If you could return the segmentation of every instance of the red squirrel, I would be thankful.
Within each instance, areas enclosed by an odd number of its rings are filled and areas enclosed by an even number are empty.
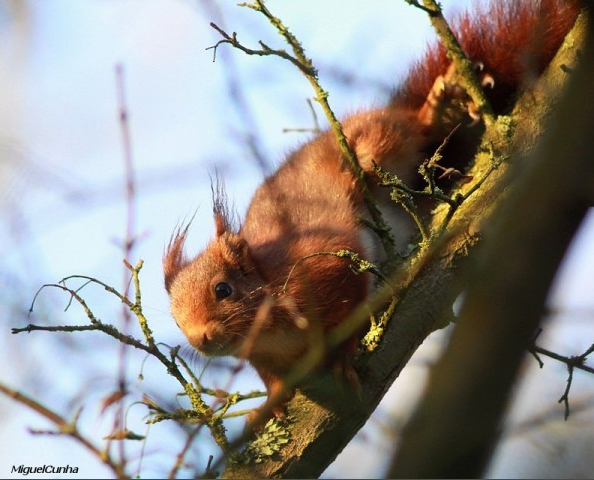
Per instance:
[[[372,262],[381,257],[376,235],[360,220],[368,215],[360,185],[343,158],[334,133],[327,131],[316,136],[292,154],[257,188],[240,229],[234,228],[223,194],[217,188],[214,197],[215,236],[205,249],[190,261],[183,253],[188,226],[175,232],[163,258],[165,285],[170,297],[172,315],[192,346],[207,356],[231,355],[249,360],[266,385],[275,416],[283,416],[283,403],[291,398],[293,391],[284,387],[283,379],[312,348],[323,348],[325,335],[339,325],[367,296],[373,284],[368,275],[355,275],[349,260],[330,255],[309,256],[316,253],[349,250]],[[384,108],[362,111],[343,120],[343,130],[364,172],[371,192],[379,196],[373,162],[407,182],[414,182],[419,164],[428,157],[457,123],[473,123],[472,104],[454,80],[455,74],[442,44],[436,44],[415,64]],[[507,113],[519,88],[540,74],[551,60],[579,13],[578,3],[565,0],[527,0],[515,2],[499,0],[453,21],[453,29],[469,58],[479,66],[495,114]],[[356,385],[358,377],[351,364],[360,336],[355,335],[336,350],[321,356],[320,366],[330,367]],[[404,241],[410,238],[408,228],[394,206],[383,205],[385,213],[394,217],[393,232],[405,230]]]

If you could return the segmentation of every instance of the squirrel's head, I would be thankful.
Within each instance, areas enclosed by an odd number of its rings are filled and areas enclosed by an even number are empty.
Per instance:
[[[172,315],[192,346],[206,355],[232,355],[237,353],[247,336],[256,314],[266,295],[264,289],[265,283],[255,267],[251,257],[248,244],[239,234],[232,231],[229,219],[224,210],[215,202],[215,212],[216,234],[204,251],[191,260],[186,259],[183,251],[189,225],[175,233],[171,240],[163,258],[165,286],[170,298]]]

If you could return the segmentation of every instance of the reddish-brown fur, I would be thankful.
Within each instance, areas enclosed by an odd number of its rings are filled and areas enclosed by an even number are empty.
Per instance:
[[[367,259],[376,259],[378,255],[368,241],[373,234],[359,222],[366,210],[357,182],[343,159],[333,134],[326,131],[289,156],[276,172],[265,180],[255,194],[241,229],[234,230],[226,208],[224,195],[219,189],[215,194],[215,237],[202,253],[189,262],[182,254],[187,228],[174,235],[164,257],[165,284],[170,296],[173,316],[193,347],[208,355],[232,355],[248,359],[262,377],[272,400],[284,400],[291,394],[283,391],[283,378],[311,349],[318,349],[321,365],[331,365],[356,384],[356,375],[350,364],[357,338],[347,341],[341,349],[331,354],[325,351],[325,335],[344,320],[369,292],[370,278],[352,273],[349,260],[330,255],[307,256],[318,253],[350,250]],[[542,72],[556,51],[578,12],[576,4],[559,0],[508,2],[502,0],[479,12],[463,16],[456,24],[462,43],[472,60],[484,64],[483,71],[494,77],[495,85],[490,95],[497,113],[505,112],[518,88]],[[441,94],[441,85],[450,65],[442,46],[433,46],[413,68],[386,108],[360,112],[343,121],[344,131],[364,170],[371,176],[372,161],[412,182],[417,168],[432,145],[441,143],[445,131],[434,104]],[[468,120],[465,106],[456,112],[457,120]],[[453,95],[465,105],[465,94],[459,90]],[[370,188],[378,195],[379,191],[370,180]],[[282,414],[282,404],[273,413]]]
[[[558,49],[564,37],[575,21],[579,8],[579,2],[572,0],[492,0],[484,6],[463,14],[454,19],[452,26],[462,47],[471,60],[483,63],[483,71],[493,75],[496,89],[486,91],[497,113],[503,111],[513,103],[514,94],[518,88],[534,80],[545,68]],[[422,106],[438,75],[443,74],[450,62],[442,43],[437,43],[430,46],[424,56],[415,63],[404,81],[397,89],[393,97],[393,104],[399,107],[403,105],[414,108]]]

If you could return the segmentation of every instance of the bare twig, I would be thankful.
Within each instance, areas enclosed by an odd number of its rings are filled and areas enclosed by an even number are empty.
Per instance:
[[[40,326],[31,324],[25,327],[12,329],[13,334],[35,331],[66,332],[98,330],[116,339],[124,345],[128,345],[144,351],[158,359],[166,368],[167,372],[175,378],[182,386],[189,399],[197,417],[210,429],[213,437],[224,453],[228,451],[229,447],[221,417],[213,412],[212,408],[207,405],[201,397],[200,392],[192,383],[187,381],[178,368],[176,362],[177,354],[172,355],[171,359],[161,352],[155,343],[146,319],[142,313],[141,298],[139,290],[135,294],[137,303],[133,303],[111,287],[106,289],[120,299],[125,298],[127,307],[136,315],[146,340],[146,344],[130,335],[123,333],[114,326],[101,322],[95,315],[77,291],[62,284],[45,284],[40,290],[49,287],[57,288],[66,292],[82,307],[90,322],[89,325]],[[142,266],[142,260],[132,269],[132,277],[135,288],[140,289],[138,275]],[[80,276],[72,276],[68,278],[80,277],[88,282],[97,283],[105,288],[105,284],[90,277]]]
[[[574,369],[575,368],[589,373],[594,374],[594,368],[589,366],[585,365],[586,357],[591,352],[577,356],[567,357],[543,348],[538,346],[533,346],[530,350],[531,354],[532,353],[543,355],[563,363],[567,365],[569,368]],[[541,360],[538,365],[542,368],[543,364]]]
[[[115,68],[116,70],[116,84],[118,108],[118,117],[120,124],[122,139],[123,157],[125,169],[125,186],[127,211],[126,234],[124,244],[124,250],[125,258],[128,259],[136,241],[135,228],[135,208],[136,190],[131,140],[129,122],[129,115],[126,102],[123,64],[117,64]]]
[[[182,449],[176,456],[175,461],[173,465],[170,470],[167,478],[172,479],[177,478],[178,473],[180,469],[183,465],[184,459],[192,444],[196,437],[201,431],[200,427],[193,429],[188,435],[188,437]]]
[[[389,286],[391,281],[380,271],[378,267],[371,262],[363,259],[355,252],[348,250],[339,250],[337,251],[332,251],[316,252],[305,256],[299,259],[292,267],[289,272],[281,290],[282,293],[286,292],[287,286],[295,270],[303,261],[320,256],[333,256],[339,258],[343,258],[351,261],[351,270],[356,274],[360,274],[368,272],[372,273]]]
[[[125,178],[126,218],[126,229],[123,247],[124,265],[123,274],[123,290],[127,296],[130,281],[129,270],[125,264],[129,262],[136,239],[135,232],[136,188],[129,122],[129,115],[126,101],[124,75],[124,69],[122,64],[117,64],[115,68],[118,116],[121,132]],[[122,394],[118,403],[118,408],[114,418],[114,432],[124,431],[125,421],[125,409],[123,393],[127,391],[127,378],[126,371],[128,350],[122,342],[120,346],[117,385],[119,390]],[[131,312],[125,303],[122,307],[122,317],[123,321],[122,330],[125,335],[129,333],[131,322]],[[119,451],[123,462],[125,458],[125,442],[119,442]]]
[[[306,101],[312,115],[313,127],[305,128],[283,128],[281,132],[285,133],[295,132],[300,133],[311,133],[318,134],[322,132],[317,116],[316,112],[313,106],[311,99],[307,97]]]
[[[422,10],[428,14],[428,15],[432,16],[436,14],[434,10],[428,8],[421,4],[420,4],[418,0],[404,0],[405,2]]]
[[[563,394],[559,399],[559,403],[563,403],[565,408],[565,419],[567,420],[570,414],[569,399],[569,395],[573,380],[573,375],[575,368],[589,373],[594,374],[594,368],[585,365],[587,357],[593,350],[593,345],[582,354],[583,355],[567,357],[535,345],[529,349],[529,350],[538,362],[540,367],[542,368],[544,364],[538,355],[543,355],[563,363],[567,366],[568,376],[565,390]]]
[[[209,24],[224,38],[212,46],[206,49],[213,49],[216,55],[217,48],[222,44],[229,44],[249,55],[266,56],[277,56],[291,62],[294,65],[306,75],[312,75],[317,76],[317,72],[312,65],[308,65],[300,62],[297,58],[293,57],[284,50],[278,49],[272,49],[261,41],[259,43],[262,48],[260,49],[252,49],[245,46],[238,41],[236,32],[234,32],[230,35],[213,22]]]
[[[221,57],[225,65],[224,72],[228,91],[233,104],[240,118],[242,140],[258,168],[265,174],[270,173],[272,166],[271,162],[265,152],[257,126],[257,122],[250,105],[248,97],[237,73],[237,68],[232,55],[227,55],[224,51]],[[204,0],[195,3],[206,10],[211,18],[217,18],[217,22],[221,25],[224,25],[224,16],[216,0]]]
[[[52,422],[58,428],[57,432],[50,432],[72,437],[88,450],[103,463],[109,467],[117,478],[127,478],[125,471],[125,464],[116,462],[110,455],[107,450],[102,450],[96,446],[78,431],[76,417],[73,422],[68,422],[65,418],[28,396],[1,383],[0,384],[0,391],[9,397],[33,410]]]

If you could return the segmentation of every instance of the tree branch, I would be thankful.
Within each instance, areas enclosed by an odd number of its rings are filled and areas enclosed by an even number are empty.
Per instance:
[[[579,66],[568,76],[562,67],[574,62],[560,63],[559,58],[549,67],[549,82],[529,100],[532,107],[540,101],[550,103],[553,92],[560,92],[559,85],[553,86],[555,79],[567,77],[566,95],[555,109],[552,123],[545,122],[547,111],[531,108],[525,103],[516,107],[515,114],[531,115],[529,120],[518,117],[516,139],[515,169],[508,199],[502,203],[485,230],[486,239],[484,249],[476,256],[470,274],[465,280],[466,296],[456,330],[451,337],[448,350],[433,368],[425,397],[405,430],[402,444],[393,461],[390,478],[480,478],[498,438],[501,421],[516,375],[544,312],[544,306],[551,283],[566,250],[588,208],[588,199],[594,180],[594,145],[591,138],[590,123],[594,115],[594,44],[593,27],[589,22],[587,42]],[[526,157],[526,142],[533,144],[536,139],[531,131],[538,125],[549,126],[537,147]],[[575,47],[584,43],[577,41],[574,28],[571,47],[564,46],[572,59],[577,55]],[[583,40],[585,28],[583,20],[580,25]],[[579,171],[579,178],[567,173]]]
[[[437,34],[447,50],[449,58],[451,58],[455,66],[456,70],[460,75],[460,84],[468,94],[476,106],[478,111],[486,125],[492,125],[495,121],[495,116],[488,100],[475,72],[475,67],[473,63],[466,55],[444,17],[441,9],[438,3],[434,0],[422,0],[423,6],[416,0],[404,0],[408,3],[422,9],[428,14],[431,22]]]
[[[35,331],[67,332],[97,330],[102,332],[116,339],[123,345],[128,345],[144,351],[156,358],[166,367],[167,372],[175,378],[183,388],[188,397],[193,408],[203,423],[208,426],[214,439],[225,454],[229,453],[229,445],[222,422],[222,415],[215,414],[212,408],[202,399],[200,390],[183,376],[176,364],[177,354],[176,348],[171,350],[171,359],[161,352],[155,343],[147,321],[142,311],[139,275],[143,262],[139,261],[136,267],[127,264],[132,272],[134,286],[136,290],[135,295],[136,302],[131,302],[127,296],[121,294],[113,288],[102,282],[91,277],[77,275],[67,277],[57,284],[46,284],[39,289],[31,306],[32,310],[41,289],[49,287],[58,288],[68,293],[72,299],[68,302],[69,307],[73,299],[82,307],[90,322],[89,325],[40,326],[31,324],[25,327],[12,329],[13,334]],[[94,314],[79,293],[81,287],[75,290],[66,286],[66,280],[74,278],[80,278],[86,280],[84,286],[95,283],[101,286],[121,300],[137,318],[146,340],[147,344],[129,335],[123,333],[114,326],[100,321]]]
[[[75,421],[69,422],[61,416],[28,396],[5,385],[0,382],[0,392],[33,410],[53,423],[58,429],[57,433],[63,435],[70,436],[92,453],[96,458],[109,467],[117,478],[128,478],[124,470],[123,465],[114,461],[107,451],[101,450],[80,433],[78,429]]]

